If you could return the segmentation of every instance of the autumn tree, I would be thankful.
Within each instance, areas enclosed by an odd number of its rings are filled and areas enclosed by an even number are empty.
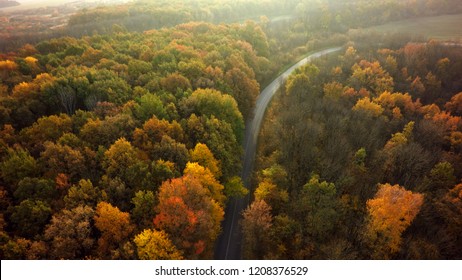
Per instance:
[[[199,179],[187,174],[183,177],[164,182],[159,190],[159,203],[157,207],[158,213],[153,221],[156,228],[164,231],[170,236],[173,243],[178,249],[184,251],[184,257],[188,259],[206,258],[210,258],[213,251],[213,245],[220,231],[220,223],[224,217],[223,208],[215,201],[211,198],[209,190],[203,185]]]
[[[160,80],[160,84],[162,88],[174,94],[178,91],[184,92],[185,91],[192,88],[191,84],[188,78],[178,73],[175,73],[168,75],[163,78]]]
[[[358,100],[356,104],[353,108],[352,110],[354,111],[358,111],[363,112],[367,115],[371,117],[377,117],[381,116],[384,110],[380,105],[370,100],[370,98],[366,97]]]
[[[48,251],[47,250],[47,244],[43,241],[36,241],[20,237],[12,238],[5,239],[5,236],[2,236],[2,243],[0,246],[1,253],[2,255],[2,259],[15,260],[21,259],[34,260],[46,259]]]
[[[74,181],[78,178],[88,176],[89,172],[87,168],[86,160],[84,156],[78,149],[74,149],[66,145],[56,144],[52,142],[44,142],[44,150],[41,154],[40,158],[48,176],[54,178],[60,173],[67,174]]]
[[[199,117],[193,114],[187,119],[185,131],[188,136],[190,143],[202,143],[206,145],[221,164],[221,168],[224,178],[228,178],[238,174],[240,166],[240,158],[242,151],[242,149],[229,123],[220,120],[213,116],[210,118],[203,116]]]
[[[208,168],[204,167],[197,163],[192,163],[188,162],[185,169],[183,173],[185,175],[189,175],[199,180],[203,186],[207,188],[210,192],[209,196],[216,202],[220,204],[223,208],[226,198],[223,194],[224,186],[217,180],[213,174]]]
[[[242,227],[243,235],[243,246],[242,244],[244,258],[249,259],[261,259],[263,258],[270,241],[269,231],[272,226],[273,218],[271,214],[271,207],[263,200],[255,200],[243,213]]]
[[[363,60],[353,66],[352,69],[353,72],[350,79],[351,84],[355,85],[355,88],[359,90],[362,86],[375,94],[373,95],[378,95],[385,91],[392,91],[394,86],[393,78],[389,74],[388,72],[383,69],[378,61],[372,62]]]
[[[156,142],[160,142],[163,136],[168,136],[173,139],[180,142],[184,139],[184,133],[183,129],[178,122],[174,121],[170,122],[164,119],[160,119],[160,118],[154,115],[149,118],[143,125],[142,128],[135,129],[133,133],[134,145],[144,150],[149,151],[153,146]]]
[[[287,191],[283,189],[281,189],[270,180],[266,179],[259,183],[257,188],[255,190],[254,195],[256,200],[263,200],[269,205],[270,205],[275,215],[279,213],[285,204],[288,202],[289,198]]]
[[[54,115],[40,118],[31,126],[22,130],[20,133],[21,137],[28,145],[34,151],[43,151],[43,146],[46,141],[55,141],[59,139],[64,133],[68,133],[72,131],[72,121],[70,117],[65,114],[58,115],[60,116]]]
[[[176,163],[178,170],[183,169],[189,157],[189,153],[182,141],[184,140],[184,133],[183,129],[178,122],[174,121],[170,123],[166,120],[161,120],[154,116],[145,122],[142,128],[137,128],[133,133],[133,144],[140,149],[146,152],[150,159],[156,161],[162,160]]]
[[[141,153],[129,142],[123,138],[121,138],[114,143],[104,154],[103,166],[108,177],[113,178],[120,178],[128,187],[134,188],[144,180],[142,179],[146,176],[147,166],[144,161],[140,159]]]
[[[182,253],[175,247],[165,232],[161,231],[147,229],[135,236],[134,241],[137,247],[138,258],[142,260],[179,260],[183,259]]]
[[[101,234],[98,240],[98,250],[99,256],[106,259],[114,256],[114,252],[121,247],[128,241],[133,230],[133,226],[130,221],[130,217],[129,213],[123,212],[117,208],[106,202],[100,202],[96,207],[94,218],[95,226]]]
[[[221,165],[219,161],[215,158],[213,154],[206,145],[198,142],[192,151],[190,151],[190,158],[191,162],[196,162],[210,170],[214,176],[215,178],[219,179],[221,175],[220,165]]]
[[[91,144],[91,148],[97,149],[100,145],[107,148],[115,142],[120,138],[130,139],[133,131],[135,129],[136,125],[133,117],[128,114],[118,114],[114,116],[108,116],[103,120],[97,119],[88,119],[80,131],[80,135],[81,139]]]
[[[455,115],[461,116],[462,114],[462,92],[461,92],[457,94],[453,96],[452,96],[450,101],[446,103],[445,108],[450,112]]]
[[[50,257],[53,259],[82,259],[91,255],[95,242],[92,222],[94,214],[94,210],[88,206],[77,206],[76,208],[70,209],[64,209],[60,212],[54,214],[44,233],[45,239],[50,241]]]
[[[373,199],[367,200],[367,209],[368,213],[365,231],[365,237],[366,243],[372,248],[371,258],[387,259],[391,257],[400,250],[402,239],[402,234],[409,226],[419,212],[423,202],[424,198],[422,194],[410,192],[398,185],[383,184],[378,186],[378,191]]]
[[[245,118],[249,118],[255,105],[256,100],[260,90],[259,84],[255,80],[250,77],[239,68],[234,68],[226,72],[225,78],[226,82],[230,85],[231,89],[230,94],[233,96],[237,103],[240,111]]]

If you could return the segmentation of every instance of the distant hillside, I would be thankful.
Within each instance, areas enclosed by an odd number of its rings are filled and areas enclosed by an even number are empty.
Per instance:
[[[2,0],[0,0],[0,8],[2,8],[16,6],[20,5],[20,3],[16,1]]]

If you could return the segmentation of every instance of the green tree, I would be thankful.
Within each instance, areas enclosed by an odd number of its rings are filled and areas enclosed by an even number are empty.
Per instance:
[[[303,211],[297,215],[304,216],[304,224],[306,227],[306,231],[314,238],[321,241],[323,240],[333,232],[336,226],[339,217],[338,208],[338,200],[336,196],[336,189],[334,184],[324,181],[320,181],[319,175],[313,175],[307,184],[303,188],[299,202],[299,209]]]
[[[182,106],[186,116],[190,116],[193,112],[198,115],[210,117],[214,116],[220,120],[228,122],[231,126],[237,139],[242,139],[244,126],[243,118],[238,108],[235,100],[231,96],[212,89],[199,89],[194,91],[190,97],[185,100]]]
[[[223,175],[223,178],[229,178],[235,175],[237,175],[240,168],[240,160],[242,149],[238,142],[236,137],[233,132],[231,126],[227,123],[218,119],[213,116],[209,118],[203,116],[199,118],[194,114],[189,117],[186,123],[185,131],[189,138],[189,143],[202,143],[206,144],[213,154],[221,163],[221,167]]]
[[[167,113],[161,100],[158,96],[148,93],[139,98],[138,104],[135,108],[135,116],[140,120],[144,122],[155,116],[160,119],[164,119],[167,118]]]
[[[78,183],[70,187],[67,194],[64,198],[65,205],[67,209],[72,209],[78,206],[82,206],[86,205],[94,207],[101,198],[101,194],[98,188],[94,187],[91,181],[85,179],[81,179]]]
[[[11,148],[7,149],[7,154],[3,160],[0,164],[0,175],[3,180],[7,183],[11,185],[12,189],[10,190],[14,190],[13,186],[17,183],[24,178],[29,177],[33,177],[38,174],[38,166],[36,161],[30,154],[27,150],[18,147],[13,149]]]
[[[131,211],[131,215],[133,219],[136,223],[140,229],[145,229],[150,227],[155,216],[156,215],[155,208],[158,202],[157,198],[152,191],[137,191],[131,201],[133,205],[133,207]]]
[[[454,169],[452,165],[448,162],[440,162],[434,166],[429,175],[425,179],[421,185],[419,189],[420,191],[429,192],[438,195],[445,193],[456,184],[456,178],[454,174]]]
[[[138,150],[134,147],[128,141],[123,138],[116,140],[104,154],[103,166],[106,172],[107,176],[114,178],[119,177],[123,182],[128,183],[133,181],[132,173],[137,166],[140,162],[139,156],[140,154]],[[142,178],[138,178],[139,181]]]
[[[51,202],[55,196],[56,192],[54,186],[54,182],[50,180],[38,178],[33,178],[27,177],[18,182],[18,186],[16,190],[13,195],[17,200],[22,201],[28,199],[32,199],[41,200],[45,202]]]
[[[11,220],[13,223],[15,228],[21,236],[28,238],[34,238],[36,235],[41,234],[44,227],[48,222],[52,211],[49,205],[43,201],[39,200],[25,199],[18,205],[13,208],[13,212],[11,216]]]
[[[233,176],[225,183],[224,187],[224,192],[225,196],[229,199],[233,197],[240,198],[244,197],[245,196],[249,193],[249,190],[245,187],[243,182],[242,181],[241,177],[237,176]]]

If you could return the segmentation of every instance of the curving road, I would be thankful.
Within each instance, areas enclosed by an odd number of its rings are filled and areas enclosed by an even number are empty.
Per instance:
[[[261,92],[256,102],[253,119],[248,122],[246,127],[245,144],[245,151],[243,163],[242,179],[246,187],[249,187],[250,181],[250,176],[252,172],[256,150],[257,140],[264,114],[269,103],[282,84],[295,69],[311,61],[311,60],[340,50],[342,47],[335,47],[316,52],[308,56],[295,64],[279,76]],[[225,210],[225,219],[222,225],[224,231],[218,239],[215,251],[215,259],[222,260],[234,260],[241,259],[241,232],[239,224],[241,213],[248,205],[250,196],[248,194],[245,198],[235,199],[231,199]]]

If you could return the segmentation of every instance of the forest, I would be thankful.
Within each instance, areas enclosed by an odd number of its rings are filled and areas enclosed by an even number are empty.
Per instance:
[[[462,122],[461,118],[462,84],[462,48],[431,41],[424,43],[405,43],[399,48],[376,48],[369,45],[350,45],[340,56],[322,59],[299,69],[290,77],[273,104],[259,137],[261,142],[257,162],[258,167],[255,182],[254,201],[244,213],[243,226],[246,258],[257,259],[460,259],[462,244],[460,215],[462,211]]]
[[[439,42],[412,35],[367,33],[353,29],[405,18],[462,12],[461,2],[452,0],[366,1],[360,0],[200,1],[135,1],[127,4],[85,9],[72,16],[65,29],[5,43],[8,50],[0,54],[0,259],[212,259],[225,216],[226,206],[233,199],[247,197],[252,203],[241,213],[242,259],[462,259],[462,75],[462,48],[459,44]],[[260,91],[284,69],[311,52],[332,46],[344,46],[340,52],[318,59],[296,70],[281,87],[265,116],[250,185],[245,185],[241,178],[245,131]]]

